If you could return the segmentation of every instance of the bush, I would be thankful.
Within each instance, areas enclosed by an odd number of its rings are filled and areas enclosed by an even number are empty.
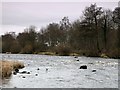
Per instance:
[[[18,44],[20,43],[14,42],[12,46],[10,48],[10,52],[13,53],[19,53],[21,49],[21,46]]]
[[[5,61],[0,61],[0,76],[1,78],[5,78],[6,76],[6,78],[11,76],[12,72],[12,68],[13,69],[11,64],[9,62]]]
[[[17,61],[11,61],[11,64],[13,68],[13,70],[16,69],[21,69],[25,67],[24,64],[24,63]]]
[[[24,45],[26,46],[22,49],[21,53],[30,54],[33,52],[33,49],[31,45]]]
[[[120,48],[116,48],[116,49],[109,50],[107,54],[108,54],[109,57],[114,58],[120,58]]]
[[[21,69],[25,67],[24,64],[24,63],[17,61],[0,61],[0,78],[7,78],[11,76],[13,70],[17,69]]]
[[[92,51],[94,50],[81,50],[79,51],[80,55],[81,55],[89,57],[98,57],[99,55],[96,50]]]
[[[55,50],[56,54],[64,56],[66,56],[70,55],[71,51],[72,51],[71,47],[69,45],[61,44],[57,46],[56,46],[54,50]]]

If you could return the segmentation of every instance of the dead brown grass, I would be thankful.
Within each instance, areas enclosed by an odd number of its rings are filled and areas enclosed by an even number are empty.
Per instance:
[[[17,61],[0,61],[0,77],[3,78],[10,77],[12,73],[13,70],[15,69],[19,69],[24,68],[24,63]]]

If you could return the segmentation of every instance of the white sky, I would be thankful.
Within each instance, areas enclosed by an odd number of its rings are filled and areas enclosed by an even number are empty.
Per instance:
[[[59,23],[59,22],[64,16],[68,16],[71,22],[77,19],[81,16],[82,12],[85,8],[86,6],[90,6],[91,3],[95,3],[98,5],[96,6],[101,6],[101,7],[109,9],[114,10],[114,8],[118,6],[118,3],[116,3],[120,0],[114,0],[114,2],[111,0],[105,2],[101,0],[92,0],[91,2],[87,2],[87,0],[83,1],[85,2],[79,0],[75,0],[72,2],[73,0],[66,0],[66,2],[63,2],[63,0],[56,0],[59,2],[55,2],[55,0],[50,0],[44,0],[44,2],[41,1],[43,0],[39,0],[39,3],[38,0],[29,0],[29,3],[28,0],[24,0],[24,3],[22,0],[18,2],[15,2],[15,0],[9,0],[12,2],[8,2],[8,0],[3,0],[5,1],[2,1],[2,29],[0,29],[0,34],[5,34],[3,33],[12,31],[17,32],[21,32],[24,31],[24,28],[30,26],[30,25],[34,25],[37,26],[38,30],[43,26],[45,27],[48,24],[52,22],[56,22]],[[1,8],[1,4],[0,6]],[[95,2],[96,1],[98,2]]]

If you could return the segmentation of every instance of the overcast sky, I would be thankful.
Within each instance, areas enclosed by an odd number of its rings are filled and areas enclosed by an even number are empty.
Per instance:
[[[116,2],[2,2],[2,29],[0,30],[0,34],[4,34],[2,33],[13,31],[18,33],[24,31],[24,28],[29,26],[31,25],[35,25],[38,29],[36,30],[38,30],[42,27],[44,27],[50,23],[54,22],[59,23],[59,22],[64,16],[68,16],[71,22],[77,19],[81,16],[82,12],[85,8],[86,6],[90,6],[91,3],[96,3],[97,5],[107,9],[110,8],[108,9],[114,10],[114,8],[118,6],[117,0]]]

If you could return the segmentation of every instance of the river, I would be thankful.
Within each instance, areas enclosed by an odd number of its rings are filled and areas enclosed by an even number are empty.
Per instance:
[[[24,62],[25,66],[25,68],[21,69],[20,72],[25,71],[27,71],[31,73],[29,74],[22,74],[18,73],[17,75],[13,75],[8,79],[3,80],[2,83],[2,87],[5,88],[118,88],[118,59],[107,59],[92,57],[79,57],[75,58],[74,56],[54,56],[44,55],[26,54],[1,54],[3,60],[16,60]],[[87,69],[78,69],[83,65],[87,65]]]

